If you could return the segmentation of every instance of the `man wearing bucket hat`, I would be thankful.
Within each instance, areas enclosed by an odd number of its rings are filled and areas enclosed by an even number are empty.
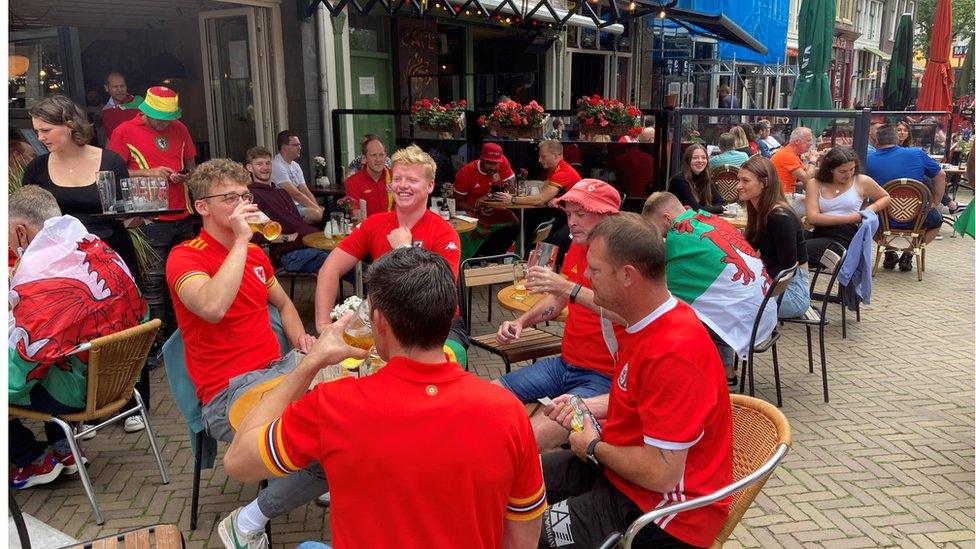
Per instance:
[[[532,402],[543,397],[552,398],[555,403],[566,402],[572,395],[580,395],[589,406],[589,399],[609,392],[617,341],[624,333],[625,323],[619,316],[594,304],[590,281],[586,274],[590,231],[605,218],[619,213],[621,200],[618,191],[607,183],[596,179],[583,179],[556,201],[555,205],[565,211],[572,242],[562,265],[562,272],[557,274],[544,267],[529,268],[526,286],[530,293],[546,294],[536,305],[515,320],[503,322],[496,335],[498,343],[505,344],[518,339],[524,327],[555,319],[565,307],[569,308],[563,336],[561,355],[541,359],[529,366],[505,375],[494,381],[510,390],[523,402]],[[552,450],[566,441],[567,433],[563,426],[542,414],[531,418],[540,451]],[[599,417],[606,415],[605,398],[601,405],[590,409]]]
[[[175,91],[162,86],[148,88],[144,101],[137,106],[142,114],[119,124],[112,133],[108,148],[117,153],[125,160],[131,177],[160,177],[168,179],[169,209],[181,210],[174,214],[161,215],[153,222],[141,228],[157,256],[149,258],[144,274],[144,294],[150,306],[151,316],[163,322],[150,355],[152,359],[177,326],[165,280],[165,267],[168,254],[172,247],[194,236],[185,184],[188,172],[194,168],[196,152],[192,139],[186,127],[180,120],[179,96]]]

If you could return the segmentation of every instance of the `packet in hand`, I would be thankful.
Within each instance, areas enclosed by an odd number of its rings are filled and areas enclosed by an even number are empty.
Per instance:
[[[583,430],[585,424],[584,419],[588,416],[592,424],[598,435],[602,435],[602,430],[598,422],[586,405],[581,396],[575,395],[569,399],[568,403],[573,410],[573,416],[571,420],[571,425],[574,431],[578,432]]]

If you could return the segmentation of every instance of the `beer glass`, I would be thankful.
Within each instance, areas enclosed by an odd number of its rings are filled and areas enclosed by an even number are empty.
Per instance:
[[[158,209],[169,209],[169,196],[168,179],[164,177],[160,178],[157,178],[158,192]]]
[[[280,224],[271,220],[262,212],[258,211],[247,218],[247,222],[252,232],[261,234],[266,240],[270,241],[275,240],[280,237],[282,229]]]
[[[116,197],[116,188],[115,173],[112,171],[98,171],[96,178],[96,182],[104,214],[112,212],[115,205]]]
[[[348,345],[369,351],[374,346],[374,341],[371,327],[369,301],[367,297],[360,303],[346,327],[342,335],[343,339]]]
[[[134,211],[134,205],[132,193],[132,178],[125,178],[120,180],[120,185],[121,197],[123,205],[123,211],[128,212]]]
[[[524,261],[516,261],[513,263],[514,285],[514,292],[512,298],[516,301],[524,301],[528,294],[526,286],[526,277],[528,269],[528,264]]]
[[[537,266],[546,268],[550,270],[554,270],[558,254],[558,247],[553,244],[544,242],[540,242],[536,246],[535,250],[530,254],[530,266]]]

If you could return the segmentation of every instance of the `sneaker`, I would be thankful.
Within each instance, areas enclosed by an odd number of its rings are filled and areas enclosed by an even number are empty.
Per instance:
[[[93,439],[97,435],[97,431],[91,431],[80,437],[80,440],[85,440],[85,441]],[[91,426],[87,424],[79,424],[75,430],[76,434],[78,432],[84,431],[90,428]]]
[[[317,497],[315,501],[316,504],[322,507],[329,507],[331,503],[331,497],[330,492],[325,492],[325,493]]]
[[[145,429],[145,423],[140,415],[134,415],[126,418],[124,425],[124,431],[128,433],[138,432]]]
[[[64,466],[59,460],[50,450],[39,461],[29,464],[24,468],[11,467],[9,477],[10,488],[20,490],[25,489],[36,485],[49,483],[55,480],[61,473],[64,469]]]
[[[52,453],[57,460],[63,465],[65,474],[70,475],[74,475],[79,471],[73,454],[69,451],[63,455],[55,449],[52,449]],[[89,463],[88,459],[82,450],[82,464],[86,467]]]
[[[895,268],[899,261],[898,257],[896,253],[891,251],[886,251],[884,255],[883,265],[882,265],[884,269],[891,270]]]
[[[734,375],[730,377],[726,376],[727,385],[730,390],[738,388],[739,382],[737,375]]]
[[[904,252],[898,262],[898,266],[900,271],[905,272],[910,272],[913,268],[912,262],[913,254],[908,252]]]
[[[239,514],[243,507],[238,507],[227,517],[222,520],[218,526],[218,534],[226,549],[264,549],[268,548],[268,541],[266,533],[262,530],[258,532],[248,533],[242,532],[237,525],[237,519]]]

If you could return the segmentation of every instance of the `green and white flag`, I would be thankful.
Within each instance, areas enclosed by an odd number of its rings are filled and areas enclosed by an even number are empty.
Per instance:
[[[771,282],[758,255],[744,239],[738,230],[722,218],[703,211],[689,210],[676,218],[666,237],[666,274],[668,287],[673,295],[689,304],[695,311],[699,318],[741,356],[747,355],[752,328],[759,308]],[[765,340],[772,332],[777,322],[777,308],[775,300],[770,299],[757,333],[757,342]]]

